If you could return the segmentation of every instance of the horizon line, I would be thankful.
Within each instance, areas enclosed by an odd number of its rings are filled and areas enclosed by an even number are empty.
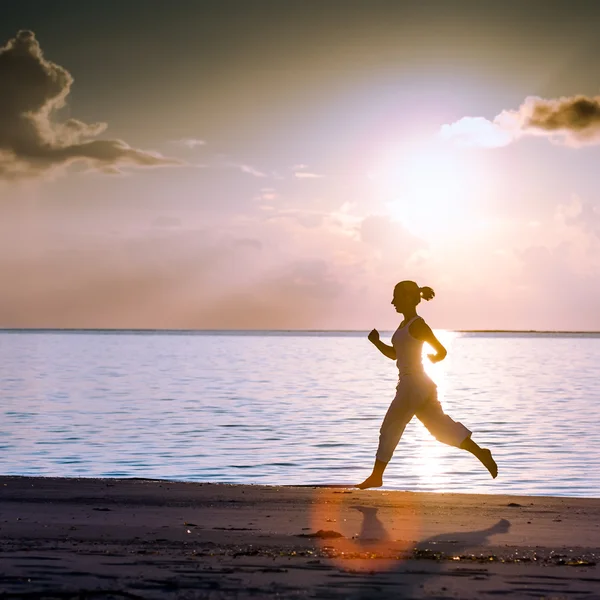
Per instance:
[[[283,333],[368,333],[369,329],[314,329],[236,328],[129,328],[123,327],[119,328],[69,327],[0,327],[0,332],[146,332],[205,333],[228,332],[240,332],[255,333],[260,332]],[[532,329],[457,329],[433,328],[431,329],[459,333],[529,333],[552,334],[600,334],[600,330],[554,330]],[[392,331],[383,328],[381,331]]]

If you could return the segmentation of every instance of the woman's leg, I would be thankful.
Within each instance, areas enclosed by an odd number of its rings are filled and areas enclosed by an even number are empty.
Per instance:
[[[373,468],[371,475],[364,481],[356,486],[361,489],[380,487],[383,483],[383,474],[390,460],[406,426],[415,414],[409,387],[401,381],[397,388],[397,393],[386,414],[380,430],[379,443]]]
[[[493,478],[496,478],[498,471],[498,467],[489,449],[482,448],[471,439],[471,432],[462,424],[455,421],[445,414],[438,400],[434,397],[424,403],[416,413],[417,417],[437,440],[449,445],[463,449],[474,455],[488,470]]]

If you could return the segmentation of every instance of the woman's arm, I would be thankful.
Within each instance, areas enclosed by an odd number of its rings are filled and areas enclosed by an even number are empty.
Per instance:
[[[436,354],[427,354],[430,361],[434,363],[441,361],[446,357],[447,351],[437,338],[431,329],[422,318],[414,322],[410,327],[410,333],[414,337],[427,343],[435,350]]]
[[[382,342],[379,337],[379,333],[375,328],[369,333],[368,338],[378,349],[382,354],[392,360],[396,360],[396,353],[394,348]]]

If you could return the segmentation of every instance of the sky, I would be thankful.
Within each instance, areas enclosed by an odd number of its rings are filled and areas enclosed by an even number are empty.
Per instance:
[[[390,304],[395,283],[408,278],[435,289],[436,297],[418,308],[432,328],[453,329],[600,330],[600,71],[598,67],[600,6],[597,2],[363,1],[306,0],[266,1],[59,0],[15,3],[3,9],[0,36],[0,327],[231,329],[393,329],[400,319]]]

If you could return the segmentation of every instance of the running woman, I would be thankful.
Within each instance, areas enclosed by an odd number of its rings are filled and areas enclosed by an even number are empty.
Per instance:
[[[493,478],[497,476],[498,468],[489,449],[482,448],[471,439],[471,431],[445,414],[437,398],[437,386],[425,373],[422,362],[422,348],[425,341],[435,350],[435,354],[427,354],[433,364],[444,359],[447,352],[423,319],[417,315],[416,308],[422,299],[430,300],[436,295],[430,287],[420,287],[413,281],[402,281],[395,286],[391,304],[405,317],[392,337],[390,346],[380,340],[379,332],[374,328],[367,337],[383,355],[395,361],[399,370],[399,379],[395,396],[382,423],[375,463],[371,475],[356,487],[363,489],[382,486],[383,475],[406,426],[415,415],[438,441],[469,451],[487,468]]]

